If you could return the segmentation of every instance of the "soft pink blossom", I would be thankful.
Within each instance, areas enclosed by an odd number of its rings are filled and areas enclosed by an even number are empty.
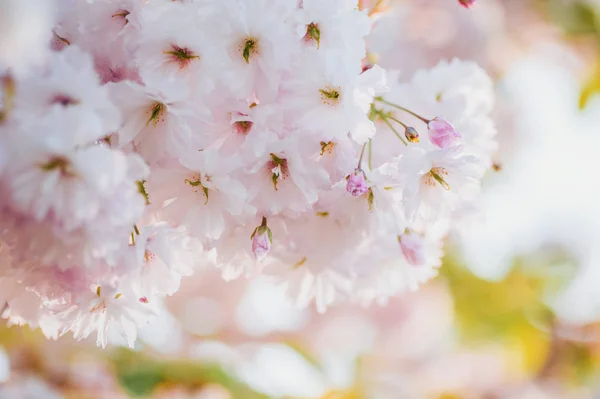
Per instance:
[[[444,149],[454,146],[461,137],[460,133],[458,133],[452,124],[446,120],[442,118],[436,118],[428,122],[429,136],[432,143],[438,147]]]
[[[406,232],[399,236],[398,240],[403,254],[408,263],[414,266],[421,266],[425,264],[426,260],[425,252],[424,243],[423,237],[415,233],[410,232]]]
[[[356,197],[360,196],[364,194],[368,191],[368,187],[365,176],[362,170],[356,169],[353,173],[348,176],[347,180],[346,191],[352,195]]]

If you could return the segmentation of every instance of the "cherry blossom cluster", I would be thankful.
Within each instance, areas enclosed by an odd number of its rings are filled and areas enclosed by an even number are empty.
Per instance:
[[[98,345],[106,345],[110,331],[120,332],[132,346],[138,329],[156,312],[161,297],[177,292],[181,278],[198,266],[219,268],[225,280],[262,274],[285,286],[289,297],[301,307],[314,301],[319,312],[340,301],[382,302],[433,277],[440,264],[443,238],[473,213],[482,176],[491,165],[495,129],[488,116],[493,104],[493,83],[477,65],[456,60],[417,73],[410,81],[367,61],[365,43],[372,21],[349,0],[221,0],[175,1],[108,0],[80,1],[58,0],[58,12],[46,35],[42,34],[43,56],[17,61],[0,53],[3,98],[0,121],[0,310],[9,323],[37,326],[51,339],[71,331],[77,340],[96,333]]]

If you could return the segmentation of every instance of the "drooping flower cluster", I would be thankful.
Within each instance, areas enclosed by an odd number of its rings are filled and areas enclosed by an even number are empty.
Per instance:
[[[494,128],[488,116],[493,100],[492,82],[477,65],[453,61],[416,74],[411,81],[402,83],[396,74],[365,63],[365,37],[371,28],[368,15],[357,10],[355,1],[216,0],[184,1],[100,0],[81,2],[59,1],[55,28],[42,38],[51,50],[41,65],[1,65],[3,96],[0,130],[0,307],[11,323],[39,326],[49,338],[71,331],[77,339],[96,333],[98,343],[106,346],[109,330],[120,331],[132,346],[137,330],[154,311],[159,298],[177,292],[180,279],[200,263],[220,268],[225,279],[266,274],[285,285],[290,296],[301,306],[314,301],[320,312],[338,301],[381,302],[434,276],[440,263],[442,238],[469,214],[494,147]]]

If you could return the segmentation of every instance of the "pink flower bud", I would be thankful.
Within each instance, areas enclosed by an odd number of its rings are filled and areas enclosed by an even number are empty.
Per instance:
[[[463,7],[468,8],[475,4],[475,1],[477,0],[459,0],[459,2]]]
[[[267,225],[266,217],[263,217],[262,224],[256,228],[251,236],[252,242],[252,251],[254,255],[258,262],[260,262],[265,259],[270,250],[271,245],[272,241],[272,235],[271,231]]]
[[[368,187],[366,181],[364,173],[360,168],[356,168],[354,172],[347,177],[347,182],[346,191],[352,195],[356,197],[360,196],[364,194],[368,191]]]
[[[448,148],[454,146],[461,136],[455,129],[453,125],[449,122],[442,118],[435,118],[428,123],[430,141],[436,146],[443,149]]]
[[[423,242],[423,238],[419,235],[411,232],[407,230],[406,232],[397,237],[403,254],[408,263],[414,266],[420,266],[424,265],[426,261],[424,247]]]

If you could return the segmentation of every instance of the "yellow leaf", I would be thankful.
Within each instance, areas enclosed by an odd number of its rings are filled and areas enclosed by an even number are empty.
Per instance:
[[[591,75],[584,84],[580,93],[579,106],[580,109],[584,109],[588,103],[591,98],[595,95],[600,93],[600,54],[597,61],[596,65],[593,69]]]

